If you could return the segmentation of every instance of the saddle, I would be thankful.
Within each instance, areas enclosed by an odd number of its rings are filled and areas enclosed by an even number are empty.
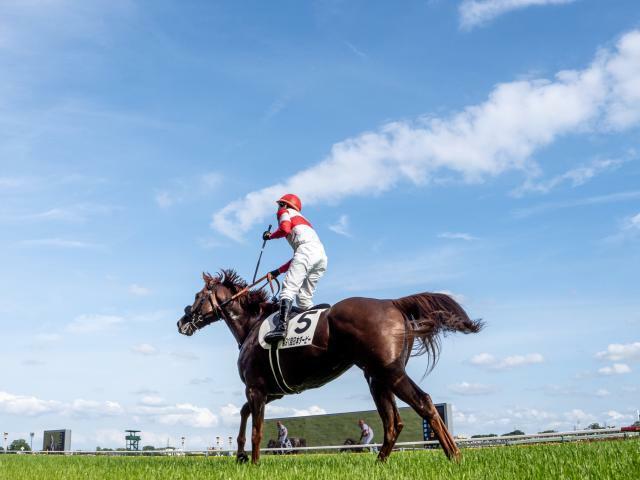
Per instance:
[[[303,309],[293,304],[290,311],[290,318],[305,312],[320,309],[327,309],[331,307],[331,305],[327,303],[321,303],[314,306],[308,309]],[[276,313],[275,320],[279,322],[280,313]]]
[[[314,305],[314,306],[308,309],[303,309],[297,306],[292,305],[291,309],[291,313],[296,315],[302,313],[306,311],[321,309],[326,309],[331,307],[331,305],[327,303],[322,303],[320,304]]]

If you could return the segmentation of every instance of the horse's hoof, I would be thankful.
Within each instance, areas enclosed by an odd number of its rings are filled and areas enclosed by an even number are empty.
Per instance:
[[[244,452],[240,452],[242,453],[238,453],[236,457],[236,462],[239,463],[244,464],[242,463],[247,463],[249,459],[247,454]]]
[[[382,463],[386,463],[386,462],[388,459],[388,457],[383,455],[380,452],[377,457],[377,462]]]

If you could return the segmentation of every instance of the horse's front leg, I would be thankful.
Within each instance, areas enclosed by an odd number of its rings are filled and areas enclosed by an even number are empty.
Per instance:
[[[260,456],[260,445],[263,433],[263,424],[266,400],[267,398],[266,394],[261,389],[254,387],[247,387],[246,394],[252,417],[252,464],[257,464]]]
[[[245,403],[242,407],[240,413],[240,426],[238,435],[237,439],[237,443],[238,447],[236,457],[237,462],[241,463],[245,463],[249,460],[245,450],[246,436],[246,429],[247,421],[251,411],[249,403]]]

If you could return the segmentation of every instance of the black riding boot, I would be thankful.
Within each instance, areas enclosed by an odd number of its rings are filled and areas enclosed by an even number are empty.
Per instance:
[[[280,304],[280,312],[275,319],[277,323],[273,331],[270,332],[265,335],[265,341],[270,344],[278,342],[286,338],[288,319],[291,309],[292,301],[288,299],[281,299]]]

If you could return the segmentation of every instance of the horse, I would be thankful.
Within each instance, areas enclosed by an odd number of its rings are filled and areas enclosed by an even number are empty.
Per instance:
[[[277,440],[271,439],[267,442],[267,449],[282,449],[277,451],[272,451],[269,453],[276,454],[296,454],[300,452],[296,448],[306,447],[307,445],[306,439],[297,437],[289,437],[287,439],[288,445],[283,448]]]
[[[340,453],[364,453],[365,449],[363,448],[351,447],[348,446],[359,445],[358,441],[352,438],[346,438],[343,444],[343,445],[347,446],[340,449],[339,450]]]
[[[477,333],[483,328],[482,320],[472,320],[454,299],[443,293],[420,293],[396,299],[379,299],[359,297],[346,298],[322,312],[319,317],[312,345],[278,350],[282,378],[287,378],[285,390],[270,366],[270,350],[262,347],[258,335],[262,321],[278,309],[277,304],[269,300],[263,288],[253,289],[232,269],[222,269],[218,275],[202,274],[204,285],[177,324],[179,333],[188,336],[208,325],[221,320],[227,324],[239,347],[238,365],[239,375],[245,386],[246,403],[241,407],[236,459],[239,463],[249,461],[245,449],[247,419],[252,416],[251,463],[259,463],[265,405],[286,395],[321,386],[335,379],[355,365],[362,370],[383,425],[384,441],[377,458],[382,462],[387,460],[403,427],[395,402],[395,396],[408,404],[431,426],[446,456],[451,460],[458,461],[461,455],[456,443],[440,417],[429,394],[425,393],[405,372],[409,357],[428,353],[427,372],[433,370],[440,353],[440,336],[450,332]]]

